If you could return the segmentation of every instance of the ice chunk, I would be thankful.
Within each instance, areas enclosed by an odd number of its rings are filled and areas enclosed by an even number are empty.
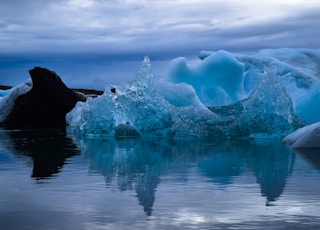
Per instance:
[[[244,80],[243,75],[244,65],[240,62],[231,54],[225,51],[222,50],[214,52],[203,60],[193,66],[187,65],[186,58],[178,58],[171,61],[167,81],[175,83],[186,83],[192,86],[195,90],[201,102],[207,106],[212,106],[229,104],[240,100],[245,97],[243,86]]]
[[[283,139],[283,142],[288,144],[290,145],[294,148],[319,148],[320,146],[320,122],[318,122],[311,125],[303,127],[288,135]]]
[[[244,77],[244,88],[246,93],[249,94],[254,91],[261,77],[263,77],[263,72],[264,66],[266,66],[279,77],[280,82],[282,83],[291,97],[295,106],[297,98],[298,99],[318,81],[320,76],[320,50],[304,49],[296,49],[282,48],[280,49],[267,49],[261,50],[257,53],[252,53],[236,54],[235,56],[240,62],[244,63],[245,68]]]
[[[70,126],[74,126],[75,127],[80,125],[81,121],[81,114],[83,109],[85,108],[86,104],[84,102],[78,101],[75,106],[70,112],[66,114],[66,124]]]
[[[11,89],[11,91],[0,100],[0,123],[4,121],[10,113],[14,106],[15,100],[21,95],[25,94],[32,89],[32,80],[30,79],[25,82]]]
[[[134,81],[115,86],[113,90],[111,91],[107,88],[102,96],[92,99],[92,98],[87,101],[86,106],[82,111],[80,130],[83,133],[97,135],[114,135],[115,128],[119,125],[129,123],[140,133],[146,135],[150,133],[154,135],[165,135],[162,133],[172,125],[172,114],[170,105],[162,96],[158,94],[153,85],[153,75],[149,58],[145,57],[139,72]]]
[[[82,109],[81,114],[81,120],[79,128],[80,133],[85,134],[89,136],[97,136],[95,135],[109,136],[113,135],[116,126],[115,121],[115,117],[114,113],[115,111],[115,107],[114,103],[110,100],[106,99],[105,96],[100,96],[96,98],[88,98],[85,105]]]
[[[276,75],[266,68],[266,73],[257,89],[248,99],[243,102],[243,111],[239,119],[239,124],[242,133],[254,137],[254,136],[271,135],[283,135],[294,130],[294,126],[296,121],[292,100],[286,90],[281,83]]]
[[[298,127],[301,127],[300,120],[295,116],[292,102],[290,97],[276,75],[269,70],[267,68],[266,71],[260,82],[258,87],[255,91],[249,98],[231,105],[209,108],[215,113],[220,116],[220,122],[225,122],[225,124],[221,124],[225,134],[232,137],[270,138],[279,138],[294,130]]]

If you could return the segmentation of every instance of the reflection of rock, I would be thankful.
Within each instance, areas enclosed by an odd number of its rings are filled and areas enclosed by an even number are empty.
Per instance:
[[[49,177],[60,172],[60,170],[65,163],[66,158],[79,154],[79,151],[76,146],[72,141],[72,140],[66,137],[65,130],[55,129],[47,129],[45,130],[30,130],[18,131],[10,132],[11,139],[14,145],[15,150],[13,151],[17,154],[21,154],[26,155],[32,158],[33,162],[33,172],[32,176],[39,179]]]
[[[56,73],[44,68],[36,67],[29,71],[32,81],[32,89],[26,93],[21,95],[17,98],[11,111],[2,124],[7,127],[19,127],[50,126],[63,126],[66,124],[65,120],[65,116],[75,105],[77,101],[85,101],[86,99],[84,95],[76,93],[67,87]]]

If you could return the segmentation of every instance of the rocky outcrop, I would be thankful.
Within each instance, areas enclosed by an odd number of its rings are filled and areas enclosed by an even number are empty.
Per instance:
[[[115,137],[118,138],[135,138],[139,136],[140,135],[138,131],[133,127],[131,126],[129,122],[125,123],[127,124],[120,124],[116,127],[115,132]]]
[[[77,101],[84,101],[87,99],[83,94],[77,93],[67,87],[56,73],[45,68],[37,67],[29,71],[32,82],[32,88],[26,93],[21,95],[14,100],[14,105],[9,114],[2,122],[2,126],[9,128],[38,127],[64,126],[66,123],[65,116],[75,105]]]

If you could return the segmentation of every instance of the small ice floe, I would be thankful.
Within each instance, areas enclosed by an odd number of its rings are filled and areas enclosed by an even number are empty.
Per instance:
[[[303,127],[288,135],[283,139],[283,142],[290,145],[291,147],[296,148],[320,148],[320,121],[316,123]]]

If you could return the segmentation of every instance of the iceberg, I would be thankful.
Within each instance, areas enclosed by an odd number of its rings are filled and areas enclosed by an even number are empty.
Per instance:
[[[87,100],[76,94],[76,106],[72,103],[69,108],[73,108],[65,117],[67,124],[73,127],[79,135],[92,136],[141,137],[196,138],[221,139],[230,138],[280,138],[308,124],[320,122],[320,116],[318,112],[320,105],[320,51],[308,49],[265,49],[256,53],[236,54],[221,50],[217,51],[202,51],[196,61],[187,62],[186,58],[180,57],[171,61],[167,76],[160,78],[153,74],[149,57],[144,58],[141,67],[134,80],[107,87],[103,94],[94,98],[89,96]],[[18,97],[30,91],[33,84],[30,80],[8,91],[0,91],[0,124],[7,120],[15,102]],[[42,118],[52,121],[56,110],[48,105],[49,110],[35,120]],[[23,122],[26,117],[26,112],[16,112]],[[40,97],[36,96],[32,100],[36,100]],[[51,103],[57,102],[55,97]],[[28,111],[29,106],[23,111]]]
[[[102,96],[95,98],[89,98],[84,106],[79,104],[70,112],[74,115],[73,116],[69,114],[67,118],[67,123],[73,123],[72,121],[76,115],[81,110],[81,119],[79,129],[81,134],[82,133],[93,135],[102,135],[113,136],[115,133],[115,128],[121,124],[129,124],[136,129],[139,133],[147,135],[150,133],[162,136],[171,125],[173,121],[172,116],[171,105],[161,96],[158,93],[153,86],[153,74],[152,72],[149,58],[145,57],[139,72],[136,77],[132,82],[124,83],[111,89],[107,88]],[[79,106],[83,106],[80,110]],[[75,110],[79,110],[78,112],[73,111]]]
[[[134,133],[134,136],[166,136],[174,138],[209,138],[216,129],[212,124],[216,119],[216,115],[212,112],[199,101],[192,87],[185,84],[176,84],[160,82],[155,83],[149,58],[145,57],[139,72],[133,81],[106,89],[103,95],[96,98],[88,98],[87,103],[77,103],[74,109],[67,114],[66,119],[67,123],[71,126],[77,126],[76,130],[81,134],[92,136],[115,136],[119,130],[123,133],[123,128],[127,126],[129,133]]]
[[[239,76],[232,82],[234,86],[226,86],[228,80],[213,83],[224,89],[224,93],[233,91],[232,88],[241,93],[231,99],[231,93],[222,105],[209,107],[201,100],[195,87],[201,88],[206,82],[190,84],[186,82],[180,82],[183,78],[181,74],[181,61],[173,68],[180,71],[176,82],[166,79],[157,80],[153,75],[149,58],[145,57],[138,73],[133,81],[106,88],[104,94],[95,98],[89,98],[85,103],[79,102],[73,110],[67,114],[66,119],[69,126],[75,126],[80,135],[95,136],[159,136],[179,139],[194,138],[220,139],[245,137],[258,138],[281,138],[306,124],[295,114],[294,104],[290,95],[277,74],[267,66],[259,65],[260,71],[257,85],[250,95],[246,96],[242,87],[245,79]],[[234,58],[225,52],[217,53],[221,71],[226,67],[234,65],[233,73],[244,75],[243,66],[234,62]],[[218,68],[217,63],[213,64],[212,54],[202,60],[209,60],[208,68],[212,70],[212,66]],[[201,70],[196,76],[200,76],[203,73],[208,71]],[[217,97],[213,96],[213,101],[217,102]],[[191,82],[191,76],[185,75]],[[223,77],[229,76],[227,71]],[[230,104],[232,100],[236,101]]]
[[[279,49],[263,49],[255,53],[231,53],[222,50],[218,51],[201,51],[198,56],[199,60],[193,63],[190,61],[188,64],[186,58],[178,58],[171,61],[170,66],[166,80],[175,83],[185,83],[192,86],[201,102],[206,106],[210,107],[217,106],[223,106],[237,102],[248,97],[256,90],[265,74],[265,68],[267,68],[277,76],[279,80],[290,96],[295,110],[298,115],[310,124],[317,121],[320,121],[318,117],[310,117],[311,113],[307,114],[310,108],[317,108],[316,100],[317,90],[317,83],[320,77],[320,50],[310,49],[303,49],[281,48]]]
[[[276,75],[266,68],[266,72],[257,89],[248,99],[243,102],[243,111],[238,120],[239,127],[241,128],[241,132],[252,137],[258,134],[261,138],[261,134],[268,136],[282,135],[294,130],[300,125],[300,121],[295,114],[291,98],[281,83]]]

